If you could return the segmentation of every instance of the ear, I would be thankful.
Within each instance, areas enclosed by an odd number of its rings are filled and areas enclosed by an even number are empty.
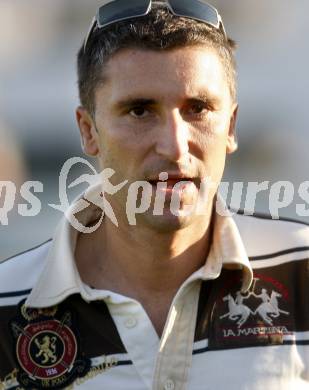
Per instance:
[[[236,151],[238,147],[237,137],[236,132],[236,126],[238,110],[238,104],[234,104],[231,113],[229,130],[227,139],[227,143],[226,150],[227,154],[230,154]]]
[[[96,157],[99,153],[99,139],[95,124],[90,114],[85,108],[80,106],[76,110],[76,117],[78,125],[80,130],[81,142],[82,147],[85,154],[91,157]]]

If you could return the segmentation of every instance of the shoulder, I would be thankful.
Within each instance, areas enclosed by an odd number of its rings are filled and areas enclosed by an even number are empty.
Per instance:
[[[282,218],[278,219],[272,219],[271,215],[261,214],[255,214],[251,216],[245,215],[244,212],[239,212],[233,216],[238,228],[249,257],[252,260],[259,260],[289,255],[291,259],[296,258],[309,258],[309,225],[303,222],[291,219]]]
[[[28,296],[43,268],[48,251],[52,241],[51,239],[35,247],[0,262],[0,306],[13,305],[23,297]]]

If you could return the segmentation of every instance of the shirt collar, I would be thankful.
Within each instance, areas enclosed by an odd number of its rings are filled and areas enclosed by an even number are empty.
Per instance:
[[[26,307],[41,308],[57,305],[71,295],[78,293],[84,300],[89,302],[94,300],[111,298],[118,303],[128,299],[112,292],[104,290],[94,290],[82,282],[75,261],[74,253],[79,232],[72,226],[70,222],[77,210],[80,223],[86,226],[103,216],[103,203],[100,195],[102,190],[101,183],[89,187],[87,191],[76,198],[56,228],[49,252],[48,252],[45,266],[26,302]],[[204,266],[192,275],[187,281],[196,279],[209,280],[219,276],[222,268],[241,269],[243,273],[242,284],[242,292],[248,291],[253,278],[252,269],[236,224],[220,196],[217,196],[217,209],[221,211],[215,213],[213,240],[210,251]],[[81,207],[86,198],[88,202]],[[87,203],[88,207],[82,210]]]

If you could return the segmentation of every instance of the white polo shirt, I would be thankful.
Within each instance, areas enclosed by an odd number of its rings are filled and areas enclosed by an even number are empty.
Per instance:
[[[142,390],[223,389],[236,390],[302,390],[309,389],[309,228],[299,223],[271,220],[240,215],[234,217],[215,214],[214,239],[204,266],[185,281],[172,302],[161,339],[157,335],[152,324],[140,303],[127,297],[109,291],[93,289],[82,282],[75,263],[74,256],[78,233],[64,217],[58,226],[51,241],[0,264],[0,389],[12,389],[20,383],[22,388],[52,388]],[[94,202],[78,215],[85,225],[99,218],[100,186],[93,186],[87,192],[87,200]],[[9,338],[2,324],[9,322],[13,336]],[[66,215],[72,215],[76,210],[77,198]],[[27,298],[25,305],[16,308],[21,298]],[[14,284],[17,291],[11,291]]]

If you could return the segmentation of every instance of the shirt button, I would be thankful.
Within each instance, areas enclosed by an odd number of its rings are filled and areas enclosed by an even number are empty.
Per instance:
[[[164,390],[173,390],[175,389],[175,385],[173,381],[169,379],[169,381],[168,379],[165,383]]]
[[[124,323],[126,327],[130,329],[130,328],[134,328],[137,324],[137,320],[133,317],[130,317],[126,319],[125,323]]]

